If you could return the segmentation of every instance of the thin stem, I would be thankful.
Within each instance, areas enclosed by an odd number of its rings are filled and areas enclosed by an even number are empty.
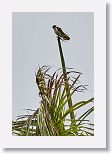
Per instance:
[[[67,77],[66,67],[64,58],[62,49],[61,44],[60,38],[58,35],[58,43],[59,49],[61,60],[62,67],[63,71],[64,78],[66,91],[67,97],[68,99],[69,97],[68,102],[69,109],[71,106],[72,108],[72,98],[70,96],[70,91],[68,82]],[[71,120],[75,120],[74,111],[70,113]]]

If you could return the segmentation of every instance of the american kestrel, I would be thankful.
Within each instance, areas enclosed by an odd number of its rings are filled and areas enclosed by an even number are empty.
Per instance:
[[[52,27],[54,30],[55,34],[61,38],[63,40],[70,40],[70,37],[66,34],[63,32],[61,28],[56,26],[57,25],[53,25]]]

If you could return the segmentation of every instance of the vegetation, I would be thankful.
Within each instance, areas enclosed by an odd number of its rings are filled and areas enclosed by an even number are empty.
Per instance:
[[[38,87],[39,91],[39,96],[41,97],[41,101],[40,106],[37,110],[33,111],[30,109],[27,110],[29,114],[25,115],[18,116],[16,120],[12,122],[12,132],[14,135],[23,136],[93,136],[94,134],[94,124],[89,121],[88,117],[94,110],[94,106],[89,107],[89,105],[87,110],[84,110],[83,106],[84,107],[90,104],[90,103],[93,104],[94,98],[90,98],[87,100],[85,100],[77,102],[75,100],[77,93],[86,91],[87,89],[87,85],[82,85],[79,80],[81,73],[76,71],[72,68],[66,68],[65,62],[62,50],[60,38],[58,35],[58,43],[60,55],[61,60],[62,68],[55,71],[52,75],[49,73],[50,67],[46,66],[44,66],[40,67],[36,74],[36,83]],[[82,108],[83,113],[81,115],[77,115],[77,114]]]

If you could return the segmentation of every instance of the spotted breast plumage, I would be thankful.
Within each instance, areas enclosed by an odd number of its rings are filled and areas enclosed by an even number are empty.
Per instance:
[[[63,40],[70,40],[70,37],[66,34],[63,32],[61,28],[56,26],[57,25],[53,25],[52,27],[54,30],[55,34],[61,38]]]

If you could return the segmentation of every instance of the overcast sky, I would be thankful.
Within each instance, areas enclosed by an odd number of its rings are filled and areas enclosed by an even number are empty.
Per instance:
[[[40,99],[37,92],[37,87],[35,81],[35,73],[38,67],[44,65],[51,65],[54,71],[60,67],[61,67],[60,59],[56,37],[51,26],[56,25],[62,28],[64,32],[70,35],[70,41],[64,42],[62,44],[65,59],[67,67],[73,67],[77,71],[79,71],[83,73],[80,80],[83,84],[89,84],[91,90],[81,95],[77,94],[76,100],[83,100],[91,97],[94,95],[92,91],[94,87],[94,14],[92,13],[13,13],[12,18],[12,49],[13,57],[12,66],[13,64],[12,73],[12,77],[13,75],[12,82],[13,80],[12,91],[13,95],[12,96],[13,101],[12,104],[12,112],[13,118],[19,114],[21,114],[23,109],[28,109],[26,108],[35,109],[39,106]]]

